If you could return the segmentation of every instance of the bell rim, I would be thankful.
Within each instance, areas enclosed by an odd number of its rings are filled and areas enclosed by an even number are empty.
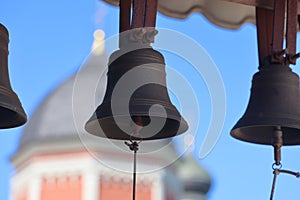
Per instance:
[[[287,124],[283,125],[279,123],[273,123],[275,124],[271,124],[265,125],[267,124],[246,125],[242,125],[238,126],[236,125],[231,129],[230,134],[232,137],[238,140],[254,144],[267,145],[273,145],[272,141],[272,137],[270,133],[263,133],[262,132],[263,136],[259,135],[258,137],[252,136],[254,135],[258,135],[258,133],[255,133],[254,129],[263,128],[267,129],[274,128],[280,126],[283,132],[283,136],[288,138],[283,140],[283,145],[286,146],[300,145],[300,124],[299,126],[290,124],[291,125]],[[288,139],[291,136],[288,136],[292,133],[285,133],[285,130],[291,130],[288,132],[299,132],[299,137],[297,140],[293,139],[294,140]],[[252,129],[251,132],[253,133],[245,133],[246,129]],[[250,138],[254,138],[255,139],[250,139]]]
[[[22,125],[26,123],[27,121],[27,116],[17,95],[14,91],[2,86],[0,86],[0,108],[7,110],[10,114],[10,117],[12,117],[12,119],[6,120],[7,124],[9,124],[4,126],[4,125],[0,123],[0,129],[10,128],[14,128]],[[18,122],[16,123],[9,123],[7,122],[12,122],[10,121]]]
[[[103,130],[99,133],[91,130],[94,128],[88,128],[95,126],[95,123],[97,123],[97,128],[101,127],[99,120],[103,121],[106,120],[114,120],[114,117],[124,117],[128,118],[130,116],[126,115],[123,115],[102,117],[101,119],[95,117],[95,112],[90,119],[86,122],[84,128],[88,133],[98,137],[106,138],[110,139],[123,140],[137,139],[148,140],[146,141],[151,140],[164,139],[177,136],[178,135],[180,135],[184,133],[188,130],[188,124],[184,118],[182,116],[180,120],[171,118],[167,118],[168,122],[173,121],[179,124],[176,134],[170,134],[170,136],[166,137],[154,137],[158,135],[157,134],[152,137],[146,138],[130,136],[129,135],[129,134],[122,132],[124,133],[121,134],[129,136],[126,138],[127,137],[118,137],[120,138],[114,137],[108,137],[109,134],[105,134]],[[156,117],[162,118],[163,117],[155,116]]]
[[[17,107],[11,106],[5,103],[1,102],[0,103],[0,109],[4,109],[10,112],[12,116],[13,114],[14,116],[12,120],[11,118],[6,122],[10,122],[12,121],[16,122],[17,120],[17,123],[9,123],[6,125],[2,125],[4,124],[0,123],[0,129],[13,128],[18,127],[24,125],[27,121],[27,116],[23,109],[18,109]]]

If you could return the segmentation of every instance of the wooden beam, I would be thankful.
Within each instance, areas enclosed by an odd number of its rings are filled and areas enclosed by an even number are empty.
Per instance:
[[[273,21],[273,11],[268,9],[257,7],[256,8],[256,15],[257,35],[258,47],[259,65],[263,67],[266,58],[272,54],[272,41]]]
[[[297,12],[297,8],[298,0],[288,0],[287,3],[287,17],[286,44],[286,51],[288,62],[292,64],[296,64],[296,59],[293,57],[296,53],[296,45],[297,25],[298,19]]]
[[[131,27],[134,28],[140,28],[144,27],[144,21],[146,13],[146,0],[133,0],[133,10],[132,23]]]
[[[146,9],[146,14],[144,24],[145,27],[155,27],[156,23],[157,10],[158,4],[158,0],[147,0]]]
[[[284,34],[285,20],[285,14],[286,0],[276,0],[274,3],[274,9],[273,26],[273,30],[272,49],[273,53],[277,53],[282,51],[283,49]]]
[[[119,31],[120,33],[130,29],[131,11],[131,0],[120,0],[119,7],[120,7],[119,22]]]

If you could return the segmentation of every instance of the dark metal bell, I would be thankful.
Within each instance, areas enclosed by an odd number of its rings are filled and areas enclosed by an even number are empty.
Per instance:
[[[233,128],[231,131],[231,135],[235,138],[245,141],[260,144],[264,144],[275,145],[277,142],[278,129],[282,131],[282,145],[295,145],[300,144],[300,95],[299,78],[297,74],[293,72],[288,66],[283,66],[279,64],[271,64],[270,66],[262,67],[262,69],[254,75],[252,82],[251,94],[249,103],[245,113]]]
[[[7,128],[11,128],[19,126],[24,124],[27,120],[27,118],[18,97],[11,87],[9,78],[8,67],[8,45],[9,39],[8,30],[0,23],[0,128],[2,129]]]
[[[188,129],[187,123],[181,116],[175,106],[171,103],[166,86],[166,76],[164,58],[159,52],[149,48],[143,48],[128,52],[122,55],[121,51],[117,51],[111,55],[109,63],[107,86],[106,94],[102,103],[97,109],[85,125],[85,129],[90,133],[97,136],[123,140],[138,139],[149,140],[166,138],[175,136],[184,132]]]

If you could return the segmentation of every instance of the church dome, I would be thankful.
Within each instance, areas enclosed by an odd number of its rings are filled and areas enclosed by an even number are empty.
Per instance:
[[[65,81],[57,88],[48,95],[43,102],[39,105],[30,118],[24,129],[19,145],[20,148],[24,147],[29,144],[52,140],[55,141],[59,140],[63,138],[77,138],[76,132],[84,132],[83,127],[75,124],[75,121],[73,115],[73,107],[72,102],[74,97],[73,94],[74,86],[76,79],[76,75],[74,75]],[[106,56],[102,54],[103,55],[97,55],[91,54],[88,58],[85,65],[83,70],[86,75],[86,81],[84,87],[89,87],[89,80],[97,78],[99,68],[104,68],[106,64]],[[93,112],[92,108],[88,108],[85,104],[84,107],[82,115],[89,116]],[[83,90],[79,98],[81,98],[81,101],[84,105],[85,95],[85,91]],[[76,125],[79,129],[77,131]]]
[[[184,185],[185,191],[187,195],[193,195],[195,196],[203,194],[203,198],[199,197],[196,199],[205,199],[205,194],[209,191],[211,183],[211,178],[208,172],[202,167],[198,164],[192,155],[188,155],[188,156],[182,158],[178,163],[176,168],[177,173],[179,177],[182,181]]]

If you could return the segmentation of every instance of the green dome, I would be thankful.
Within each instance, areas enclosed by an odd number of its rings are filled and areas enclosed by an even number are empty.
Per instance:
[[[184,187],[187,192],[192,192],[206,194],[209,190],[211,183],[211,178],[208,172],[196,162],[195,158],[191,155],[186,156],[181,159],[180,159],[179,163],[176,168],[177,174],[184,184]]]

